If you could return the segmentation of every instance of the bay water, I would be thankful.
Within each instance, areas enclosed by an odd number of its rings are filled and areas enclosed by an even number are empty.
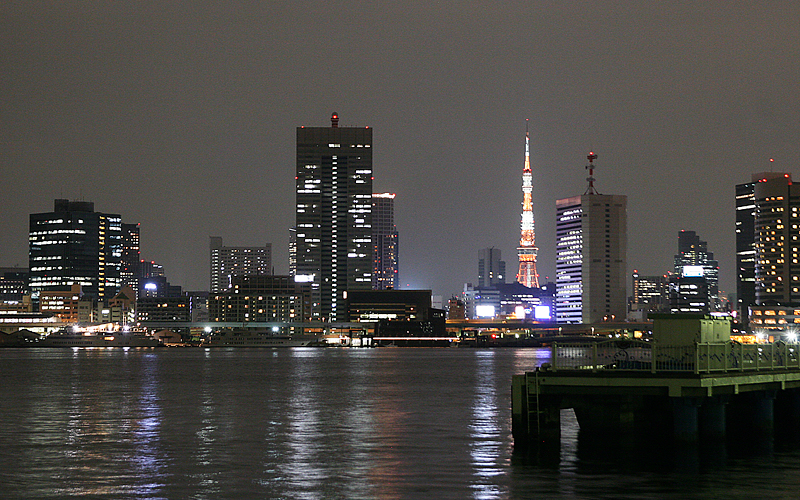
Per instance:
[[[562,444],[553,454],[516,449],[511,434],[510,376],[532,370],[550,359],[548,349],[389,348],[367,349],[313,348],[0,349],[0,498],[9,499],[417,499],[705,499],[800,498],[800,450],[782,446],[778,437],[774,446],[705,450],[633,450],[610,443],[586,443],[570,410],[562,411]]]

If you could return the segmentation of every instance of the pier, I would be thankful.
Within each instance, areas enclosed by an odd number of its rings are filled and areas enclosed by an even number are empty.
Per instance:
[[[512,421],[515,446],[559,443],[561,409],[574,409],[582,434],[629,439],[659,439],[690,443],[717,441],[744,435],[770,440],[776,427],[794,433],[800,418],[800,345],[780,342],[769,344],[742,344],[731,340],[728,321],[698,316],[683,315],[675,317],[666,316],[655,320],[652,340],[629,339],[604,341],[589,345],[554,343],[551,347],[551,360],[534,371],[512,376]]]

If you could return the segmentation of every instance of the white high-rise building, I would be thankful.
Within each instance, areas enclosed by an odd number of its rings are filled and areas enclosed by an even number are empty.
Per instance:
[[[556,318],[559,323],[594,323],[604,321],[623,321],[626,317],[626,306],[627,202],[627,197],[623,195],[600,195],[593,189],[593,167],[592,162],[596,157],[592,152],[589,156],[590,166],[589,187],[584,195],[557,200],[556,238],[557,242],[556,271]]]

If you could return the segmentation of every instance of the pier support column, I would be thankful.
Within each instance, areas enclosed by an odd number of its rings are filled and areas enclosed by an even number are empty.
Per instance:
[[[539,445],[554,446],[559,446],[561,436],[560,399],[552,396],[539,396],[538,412],[532,403],[530,424],[534,438]]]
[[[700,438],[704,441],[724,441],[726,436],[726,406],[728,402],[727,398],[720,396],[714,396],[704,400],[699,410],[699,420]]]
[[[675,397],[671,399],[673,414],[673,435],[676,441],[687,443],[697,443],[699,436],[699,423],[698,412],[699,402],[694,398]]]
[[[778,393],[774,403],[775,428],[784,440],[794,444],[800,443],[800,389],[788,389]]]
[[[755,433],[770,438],[773,436],[774,428],[774,402],[776,395],[776,391],[759,391],[751,394],[752,402],[752,428]]]
[[[528,422],[529,422],[528,393],[525,375],[512,375],[512,433],[516,446],[521,448],[526,447],[531,438]]]
[[[512,432],[516,445],[523,447],[530,445],[543,446],[560,446],[561,426],[560,414],[561,406],[561,398],[556,396],[536,394],[536,384],[531,384],[531,374],[512,377]]]

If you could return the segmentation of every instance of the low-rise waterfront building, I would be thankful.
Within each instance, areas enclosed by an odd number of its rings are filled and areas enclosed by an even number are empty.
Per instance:
[[[142,297],[137,300],[136,307],[137,322],[191,322],[191,302],[189,297],[182,296],[180,297]]]
[[[39,295],[39,309],[42,314],[49,316],[57,316],[62,322],[70,324],[86,324],[91,323],[94,319],[94,305],[92,299],[84,295],[81,285],[77,284],[73,284],[68,291],[42,291]]]
[[[217,322],[297,322],[306,320],[310,315],[311,288],[309,283],[296,283],[289,275],[275,275],[265,276],[256,275],[252,276],[236,276],[232,278],[232,288],[226,292],[209,295],[208,306],[209,320]]]

